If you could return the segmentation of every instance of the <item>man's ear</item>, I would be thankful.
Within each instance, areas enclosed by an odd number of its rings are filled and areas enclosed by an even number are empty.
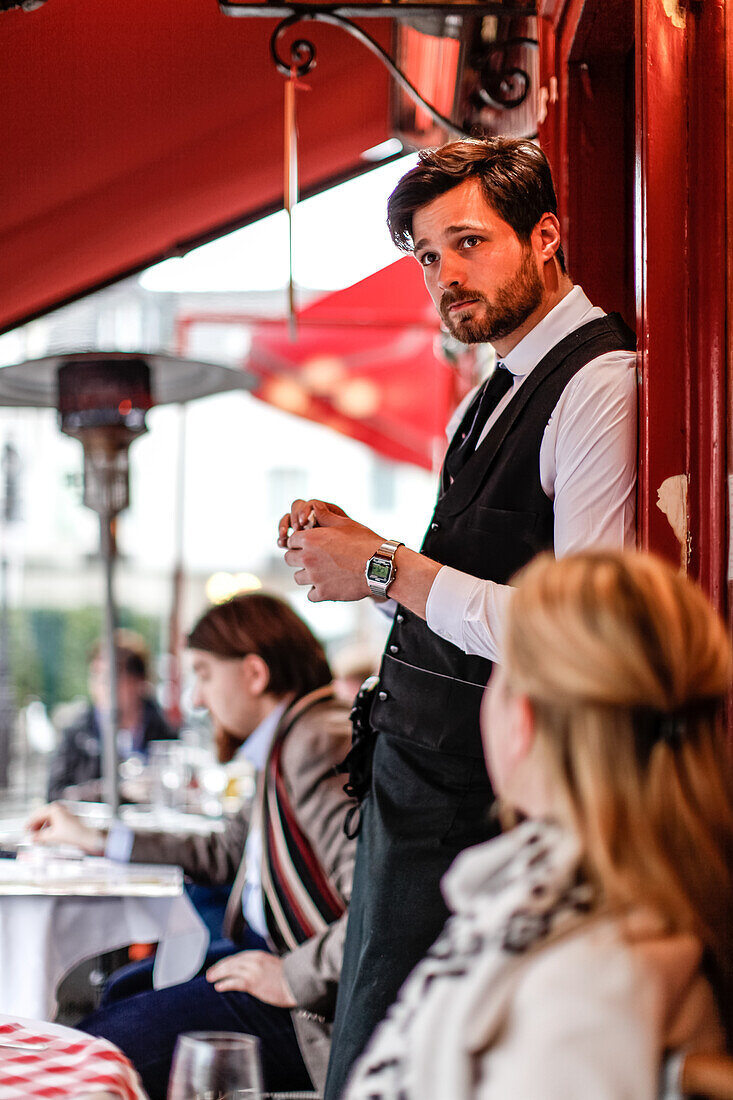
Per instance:
[[[535,226],[532,232],[533,245],[537,251],[544,264],[553,259],[561,244],[560,228],[558,218],[550,212],[545,212]]]
[[[259,654],[251,653],[242,658],[243,671],[246,678],[248,688],[253,695],[261,695],[266,693],[269,687],[270,677],[269,669],[264,659]]]

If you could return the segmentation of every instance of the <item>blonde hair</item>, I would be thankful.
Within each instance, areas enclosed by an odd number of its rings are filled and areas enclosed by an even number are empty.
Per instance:
[[[596,884],[601,904],[622,912],[639,905],[652,905],[671,932],[692,932],[701,938],[712,960],[721,1007],[733,999],[732,879],[733,835],[733,781],[725,742],[724,703],[731,680],[731,647],[723,623],[697,587],[658,558],[631,553],[589,552],[557,561],[548,556],[539,557],[519,574],[506,632],[504,654],[508,690],[529,698],[535,715],[539,747],[584,847],[588,873]]]

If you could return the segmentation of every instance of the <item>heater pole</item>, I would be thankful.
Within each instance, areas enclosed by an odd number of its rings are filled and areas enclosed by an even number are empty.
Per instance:
[[[9,771],[16,714],[15,698],[10,667],[9,602],[9,563],[8,536],[11,523],[18,518],[18,483],[20,462],[18,452],[10,441],[4,445],[0,462],[0,472],[3,484],[2,505],[0,512],[0,788],[7,788],[9,780]]]
[[[114,817],[118,816],[119,806],[118,763],[117,737],[119,720],[118,707],[118,674],[115,643],[114,569],[116,550],[113,528],[113,514],[109,509],[100,513],[101,550],[105,574],[104,643],[105,661],[107,665],[109,694],[108,703],[102,714],[102,769],[104,797]]]

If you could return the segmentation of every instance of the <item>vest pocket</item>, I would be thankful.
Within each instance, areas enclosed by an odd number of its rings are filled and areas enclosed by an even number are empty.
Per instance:
[[[485,507],[480,505],[474,505],[471,512],[472,522],[466,525],[468,530],[506,537],[513,535],[525,541],[530,541],[537,524],[539,516],[534,512],[505,510]]]
[[[499,583],[506,584],[513,575],[547,545],[539,515],[533,512],[503,510],[474,505],[465,527],[466,554],[471,558],[457,567],[479,576],[488,576]]]

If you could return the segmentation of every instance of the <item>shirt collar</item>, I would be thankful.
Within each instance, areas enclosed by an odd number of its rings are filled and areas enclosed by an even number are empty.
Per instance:
[[[593,306],[580,287],[576,285],[569,292],[501,361],[514,377],[524,377],[537,365],[547,352],[568,335],[590,320],[603,315],[603,311]]]
[[[276,730],[287,708],[287,701],[284,701],[272,709],[243,743],[237,755],[244,757],[257,771],[261,771],[265,766]]]

